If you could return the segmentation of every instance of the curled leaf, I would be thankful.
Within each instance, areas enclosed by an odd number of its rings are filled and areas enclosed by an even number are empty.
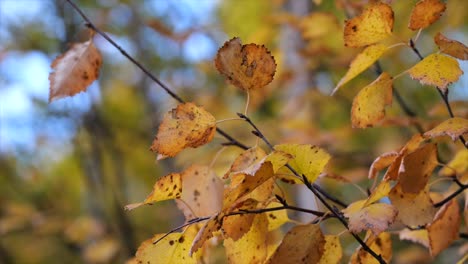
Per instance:
[[[215,65],[218,71],[225,76],[230,83],[243,90],[252,90],[264,87],[272,81],[276,70],[276,64],[274,58],[265,47],[254,44],[250,44],[242,45],[240,38],[236,37],[228,41],[219,49],[215,59]]]
[[[451,39],[447,38],[439,32],[434,38],[434,40],[436,44],[441,52],[462,60],[468,60],[468,47],[462,43]]]
[[[52,69],[54,70],[49,76],[50,85],[49,102],[61,98],[74,95],[84,91],[88,88],[88,86],[98,78],[100,69],[102,64],[102,58],[100,53],[95,46],[92,39],[85,42],[73,44],[69,50],[55,59],[51,65]]]
[[[164,115],[163,120],[159,127],[158,132],[151,146],[151,150],[165,156],[173,157],[174,156],[184,149],[190,147],[195,148],[210,142],[214,136],[216,128],[216,120],[212,115],[201,107],[199,107],[192,103],[179,104],[179,105]]]
[[[414,30],[422,29],[427,27],[437,21],[442,15],[446,8],[445,3],[439,0],[421,0],[416,4],[411,13],[410,21],[408,27],[409,29]]]
[[[371,5],[367,8],[358,16],[345,22],[344,35],[345,46],[356,47],[361,47],[381,41],[391,35],[393,29],[394,15],[393,11],[390,5],[380,2]]]
[[[379,171],[380,171],[392,164],[397,157],[398,156],[398,152],[392,151],[393,152],[388,152],[381,155],[374,160],[369,170],[369,173],[368,178],[370,179],[374,179]]]

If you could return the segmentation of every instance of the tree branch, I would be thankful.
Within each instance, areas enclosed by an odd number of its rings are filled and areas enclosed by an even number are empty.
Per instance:
[[[459,189],[441,201],[434,204],[434,208],[435,206],[437,208],[442,206],[457,196],[461,193],[468,188],[468,184],[464,185],[466,184],[461,183],[458,179],[454,177],[453,180],[457,185],[458,185]]]

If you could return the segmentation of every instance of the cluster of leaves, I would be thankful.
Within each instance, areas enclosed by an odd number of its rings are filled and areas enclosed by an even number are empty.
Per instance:
[[[129,205],[125,208],[131,210],[142,205],[174,199],[186,218],[186,224],[165,234],[157,234],[140,245],[134,263],[195,263],[209,260],[211,250],[222,241],[229,263],[339,263],[343,254],[338,235],[328,234],[320,228],[320,222],[333,218],[338,219],[360,245],[351,257],[351,263],[388,263],[392,258],[391,232],[397,233],[402,240],[409,240],[425,245],[433,257],[451,245],[458,237],[462,217],[456,197],[468,187],[468,152],[464,137],[468,132],[468,119],[453,116],[433,128],[414,135],[406,144],[396,151],[384,153],[377,157],[369,169],[369,179],[375,182],[366,199],[356,201],[340,210],[332,204],[336,200],[313,183],[321,176],[326,177],[325,169],[331,157],[324,148],[307,144],[271,144],[245,112],[237,115],[253,128],[253,135],[264,141],[269,148],[267,151],[258,146],[248,148],[218,128],[215,117],[202,107],[174,96],[181,103],[165,114],[151,148],[161,159],[175,156],[186,148],[195,148],[209,143],[217,131],[229,141],[225,145],[235,145],[244,149],[223,177],[218,177],[210,166],[195,164],[181,172],[169,174],[157,180],[152,191],[143,202]],[[435,86],[451,112],[448,97],[449,86],[463,74],[456,59],[468,60],[468,47],[439,33],[433,38],[440,51],[429,55],[399,74],[391,74],[382,70],[374,81],[359,92],[352,103],[351,122],[354,128],[378,127],[385,116],[385,107],[392,104],[394,91],[393,83],[396,78],[407,74],[424,85]],[[385,44],[384,40],[393,35],[394,12],[389,4],[376,2],[371,4],[359,15],[346,21],[344,28],[344,44],[349,47],[364,48],[351,63],[347,72],[334,89],[333,93],[374,64],[389,50],[401,46],[408,46],[419,55],[413,40],[408,43]],[[265,47],[254,44],[242,45],[240,38],[232,38],[218,50],[214,63],[218,71],[233,85],[246,92],[261,89],[272,81],[276,70],[275,59]],[[52,63],[55,72],[51,74],[50,101],[83,91],[98,77],[102,59],[91,38],[87,42],[76,44]],[[437,142],[446,139],[447,135],[454,141],[460,139],[464,146],[439,173],[440,177],[452,180],[456,190],[445,196],[431,191],[429,180],[438,164]],[[328,209],[324,212],[296,207],[288,203],[277,181],[293,184],[304,184]],[[414,6],[408,28],[419,32],[438,20],[445,10],[445,4],[437,0],[421,0]],[[295,223],[287,215],[286,210],[302,211],[317,216],[313,223],[296,225],[283,237],[274,236],[275,231],[286,223]],[[95,32],[112,41],[88,20],[93,36]],[[320,33],[307,29],[306,35],[311,38]],[[364,231],[366,235],[362,240],[357,234]],[[468,217],[465,203],[465,224]],[[324,16],[313,19],[328,19]]]

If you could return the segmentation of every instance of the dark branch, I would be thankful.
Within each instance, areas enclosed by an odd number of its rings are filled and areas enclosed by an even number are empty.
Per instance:
[[[456,178],[452,178],[455,180],[453,180],[459,187],[459,189],[441,201],[434,204],[434,208],[435,206],[437,208],[442,206],[457,196],[461,193],[468,188],[468,184],[463,184]]]

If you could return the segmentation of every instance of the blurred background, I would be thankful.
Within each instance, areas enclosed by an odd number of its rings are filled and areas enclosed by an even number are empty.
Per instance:
[[[104,57],[99,80],[93,83],[85,93],[48,103],[50,65],[54,58],[67,50],[71,43],[86,41],[89,35],[84,22],[65,0],[0,0],[0,263],[76,263],[122,263],[131,258],[142,241],[183,223],[184,219],[172,200],[126,212],[122,208],[127,204],[142,201],[150,191],[156,179],[168,173],[181,171],[194,163],[209,165],[225,140],[218,136],[208,146],[186,150],[175,158],[158,161],[149,148],[163,114],[175,106],[176,102],[100,36],[95,37],[96,45]],[[278,67],[273,83],[251,95],[250,115],[273,143],[295,142],[320,145],[333,155],[329,172],[367,189],[372,184],[366,180],[368,167],[379,154],[401,147],[416,131],[413,124],[418,121],[426,130],[449,116],[434,87],[425,87],[405,76],[395,81],[395,87],[416,117],[406,116],[397,102],[387,109],[387,117],[379,128],[360,130],[350,129],[350,109],[352,100],[359,90],[377,77],[372,68],[345,86],[333,97],[328,96],[359,50],[343,47],[342,28],[345,19],[360,13],[367,1],[273,0],[269,1],[227,0],[74,0],[87,16],[122,47],[184,99],[202,105],[218,119],[232,118],[245,107],[245,94],[227,83],[214,69],[213,60],[218,48],[226,41],[238,35],[244,43],[265,44],[275,57]],[[468,40],[468,1],[451,0],[443,17],[421,34],[416,44],[424,56],[436,51],[433,37],[437,31],[466,44]],[[400,47],[390,50],[381,60],[382,69],[396,76],[419,61],[409,48]],[[409,14],[415,1],[392,1],[396,17],[393,37],[387,43],[407,42],[415,33],[406,28]],[[450,96],[456,116],[468,117],[468,78],[465,73],[450,89]],[[319,183],[332,194],[349,203],[366,196],[353,185],[324,178]],[[247,145],[253,146],[257,141],[245,123],[234,121],[220,123],[220,127]],[[230,146],[212,163],[218,174],[222,176],[241,150]],[[285,187],[290,200],[310,209],[316,206],[312,196],[298,187]],[[400,242],[396,247],[422,258],[428,258],[426,249],[411,243]],[[459,143],[440,144],[442,162],[447,162],[459,147]],[[351,254],[357,245],[352,239],[345,237],[342,242],[346,254]],[[444,262],[450,254],[458,254],[454,248],[442,254],[436,261]],[[327,229],[336,234],[343,230],[332,222]],[[459,61],[464,73],[468,72],[468,62]],[[292,218],[307,222],[303,216],[291,214]],[[222,255],[217,261],[223,263]]]

